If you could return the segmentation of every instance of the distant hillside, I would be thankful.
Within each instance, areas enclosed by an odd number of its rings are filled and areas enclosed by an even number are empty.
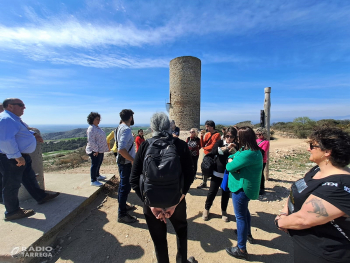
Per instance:
[[[62,132],[46,133],[42,135],[43,139],[46,140],[57,140],[61,139],[78,138],[87,137],[86,133],[87,129],[85,128],[78,128],[68,131]],[[108,134],[115,128],[109,127],[107,128],[100,128],[107,134]]]

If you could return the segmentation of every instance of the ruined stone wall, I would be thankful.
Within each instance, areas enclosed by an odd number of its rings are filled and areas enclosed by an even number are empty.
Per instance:
[[[199,58],[188,56],[182,56],[174,59],[170,61],[170,103],[171,105],[169,111],[170,119],[175,121],[176,125],[182,130],[189,130],[192,128],[199,128],[200,124],[200,106],[201,84],[201,62]]]

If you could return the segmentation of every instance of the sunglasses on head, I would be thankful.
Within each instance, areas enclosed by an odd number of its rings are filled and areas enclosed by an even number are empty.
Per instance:
[[[22,103],[8,103],[11,105],[17,105],[21,107],[24,107],[26,105]]]
[[[318,145],[313,145],[312,143],[308,144],[310,145],[310,150],[313,150],[315,148],[320,148],[320,146]]]
[[[236,137],[234,136],[226,135],[225,138],[229,138],[234,139]]]

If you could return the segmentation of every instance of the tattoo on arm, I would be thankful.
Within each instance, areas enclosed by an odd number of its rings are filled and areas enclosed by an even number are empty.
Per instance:
[[[328,215],[326,209],[322,203],[321,199],[313,198],[308,202],[305,204],[311,203],[313,207],[313,211],[306,211],[309,213],[313,213],[317,214],[317,217],[321,217],[322,216],[327,217]]]

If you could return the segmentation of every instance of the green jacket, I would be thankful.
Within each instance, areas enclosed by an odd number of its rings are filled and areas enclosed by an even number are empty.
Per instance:
[[[229,174],[228,186],[231,192],[236,192],[243,188],[244,192],[249,199],[253,200],[258,199],[259,195],[263,164],[263,158],[260,150],[256,151],[248,150],[241,151],[241,150],[228,157],[234,159],[229,163],[227,163],[226,168]]]

